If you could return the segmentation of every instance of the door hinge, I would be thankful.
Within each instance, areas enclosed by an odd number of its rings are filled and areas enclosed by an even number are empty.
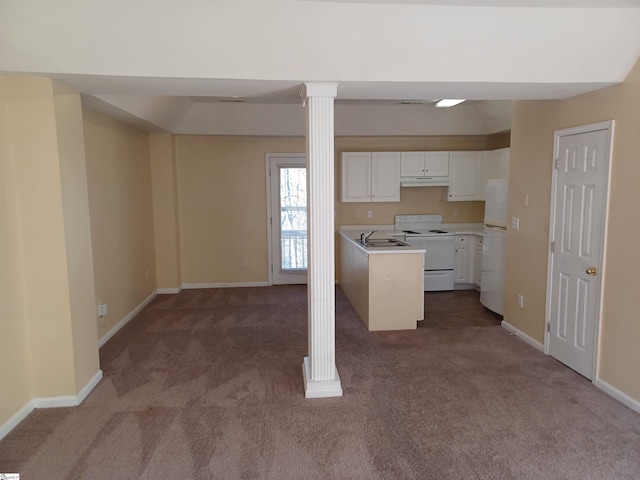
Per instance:
[[[559,170],[559,158],[556,158],[555,161],[555,166],[556,170]]]
[[[551,242],[551,252],[555,253],[555,241],[553,242]]]
[[[547,332],[551,332],[551,326],[550,322],[547,322]]]

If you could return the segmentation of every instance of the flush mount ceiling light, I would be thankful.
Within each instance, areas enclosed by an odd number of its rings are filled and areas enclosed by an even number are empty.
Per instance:
[[[439,108],[450,107],[452,107],[461,103],[465,101],[465,99],[442,99],[437,102],[436,102],[435,106]]]

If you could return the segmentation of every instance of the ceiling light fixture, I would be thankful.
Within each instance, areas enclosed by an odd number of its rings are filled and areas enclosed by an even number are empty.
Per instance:
[[[465,101],[465,99],[442,99],[437,102],[436,102],[435,106],[439,108],[450,107],[452,107],[461,103]]]

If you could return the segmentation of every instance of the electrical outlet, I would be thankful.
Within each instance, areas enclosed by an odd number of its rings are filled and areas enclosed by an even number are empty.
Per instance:
[[[519,217],[512,217],[512,229],[515,230],[519,230]]]
[[[373,212],[372,210],[368,210],[367,214],[368,218],[373,218]]]
[[[518,295],[518,307],[522,309],[524,304],[524,299],[523,295],[519,294]]]
[[[98,307],[98,315],[101,317],[107,316],[108,310],[107,304],[99,304]]]
[[[243,267],[246,268],[249,266],[249,260],[247,259],[243,259]]]
[[[529,195],[527,194],[526,193],[523,197],[523,206],[526,207],[529,205]]]
[[[453,211],[453,215],[454,217],[458,217],[459,215],[459,210],[458,208],[454,208]]]
[[[355,217],[358,218],[360,217],[360,211],[358,208],[355,212]]]

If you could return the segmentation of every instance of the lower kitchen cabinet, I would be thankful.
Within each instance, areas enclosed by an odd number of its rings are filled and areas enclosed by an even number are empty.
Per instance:
[[[481,285],[482,259],[483,253],[483,236],[479,235],[473,235],[475,247],[474,250],[474,270],[475,284],[477,289],[479,290]]]
[[[456,284],[465,284],[470,282],[468,280],[469,276],[469,243],[470,235],[456,235],[455,240],[456,241],[455,248],[454,280]]]
[[[456,237],[456,245],[454,270],[455,290],[475,289],[475,280],[476,276],[474,235],[464,234],[458,234]]]

